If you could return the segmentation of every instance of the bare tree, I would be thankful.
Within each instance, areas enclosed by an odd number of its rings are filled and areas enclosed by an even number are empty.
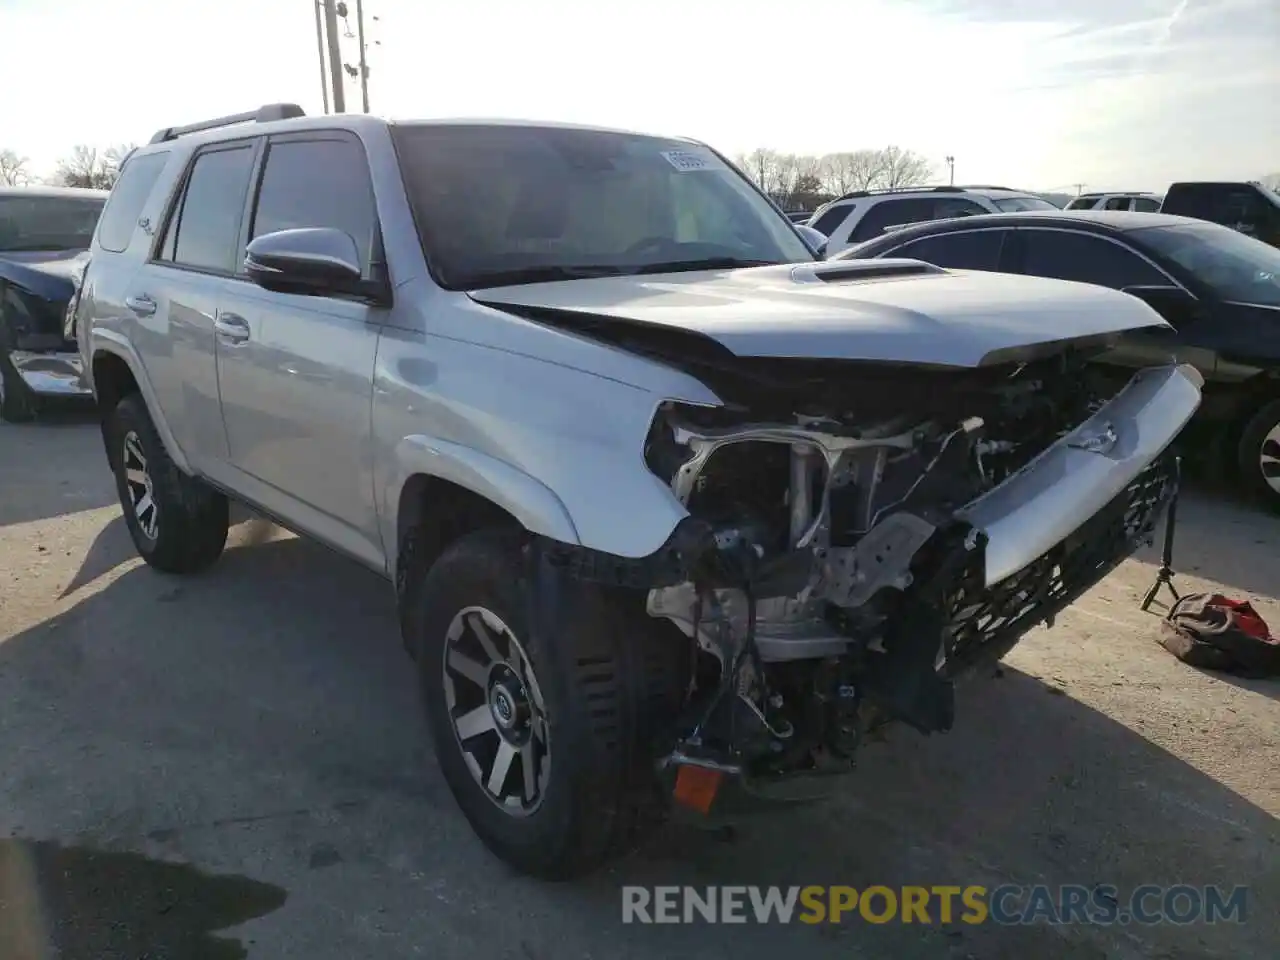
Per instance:
[[[877,180],[877,186],[894,189],[925,184],[933,175],[933,165],[923,156],[912,151],[891,145],[878,152],[882,157],[883,168]]]
[[[827,190],[837,196],[853,191],[869,189],[880,179],[884,171],[885,161],[881,151],[864,149],[855,151],[828,154],[821,158],[824,185]]]
[[[118,178],[122,164],[135,146],[131,144],[120,144],[104,149],[83,145],[75,146],[70,156],[60,161],[55,176],[55,181],[64,186],[100,189],[110,189]]]
[[[27,169],[28,158],[21,156],[11,149],[0,150],[0,186],[25,186],[32,182],[33,178]]]

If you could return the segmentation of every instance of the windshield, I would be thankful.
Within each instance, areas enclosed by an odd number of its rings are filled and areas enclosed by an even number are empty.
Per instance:
[[[1234,230],[1213,224],[1198,224],[1144,229],[1141,234],[1150,246],[1187,270],[1224,300],[1244,303],[1280,306],[1280,250]]]
[[[784,215],[710,149],[685,142],[638,135],[557,127],[423,124],[393,127],[400,163],[429,265],[443,286],[459,289],[580,277],[706,269],[814,260],[814,255]]]
[[[63,251],[88,249],[105,201],[101,198],[79,198],[35,195],[29,196],[0,196],[0,252]]]
[[[1003,212],[1015,212],[1045,210],[1059,210],[1054,204],[1041,198],[1028,196],[1021,196],[1017,197],[1007,197],[993,198],[993,202],[998,209]]]

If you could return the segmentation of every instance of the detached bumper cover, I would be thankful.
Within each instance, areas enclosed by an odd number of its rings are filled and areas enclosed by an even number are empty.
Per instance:
[[[1012,576],[1076,532],[1127,488],[1171,443],[1198,408],[1203,378],[1189,364],[1144,369],[1118,394],[1088,420],[1052,445],[1014,476],[964,508],[959,517],[986,533],[985,584],[993,587]]]
[[[49,352],[14,350],[9,355],[9,360],[28,387],[36,394],[41,396],[92,397],[92,391],[83,376],[82,360],[78,353],[65,351]]]
[[[949,679],[1004,655],[1028,630],[1053,618],[1095,585],[1149,539],[1177,489],[1178,474],[1168,446],[1197,408],[1202,380],[1193,368],[1183,366],[1146,369],[1090,420],[1055,444],[1018,474],[967,508],[965,518],[990,536],[981,559],[959,579],[946,604],[946,659],[941,673]]]

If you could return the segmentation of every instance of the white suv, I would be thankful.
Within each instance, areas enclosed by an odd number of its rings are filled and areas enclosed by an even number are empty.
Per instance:
[[[1162,198],[1159,194],[1140,192],[1116,192],[1112,193],[1086,193],[1075,198],[1066,205],[1066,210],[1106,210],[1148,212],[1159,212],[1161,208]]]
[[[292,104],[161,130],[125,163],[94,241],[74,316],[127,526],[140,556],[160,571],[191,574],[213,563],[225,547],[232,500],[361,563],[391,582],[444,778],[476,831],[503,859],[534,875],[561,878],[584,872],[631,847],[675,803],[709,814],[804,795],[852,766],[863,733],[895,720],[927,733],[951,728],[954,679],[990,664],[1094,584],[1147,537],[1174,488],[1167,446],[1200,404],[1200,379],[1191,367],[1151,366],[1092,406],[1086,360],[1123,332],[1169,326],[1141,299],[1099,286],[893,261],[818,261],[775,205],[716,151],[693,141],[547,123],[383,120],[362,114],[306,117]]]
[[[937,186],[853,191],[817,209],[807,224],[827,237],[826,251],[828,255],[880,235],[890,229],[918,222],[981,214],[1058,209],[1052,203],[1035,195],[1002,187],[986,186]]]

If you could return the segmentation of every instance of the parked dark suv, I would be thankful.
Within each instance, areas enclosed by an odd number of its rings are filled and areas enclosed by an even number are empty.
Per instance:
[[[1160,209],[1162,213],[1191,217],[1224,225],[1280,248],[1280,194],[1256,182],[1183,182],[1173,184],[1169,189]]]
[[[1186,450],[1201,452],[1211,465],[1236,469],[1243,486],[1280,508],[1280,251],[1220,225],[1164,214],[1076,210],[969,217],[915,225],[849,249],[835,259],[910,258],[947,268],[992,271],[1077,281],[1128,291],[1149,303],[1178,330],[1145,331],[1128,337],[1123,348],[1107,353],[1108,368],[1126,377],[1129,368],[1170,356],[1195,365],[1205,378],[1204,401],[1186,437]]]

